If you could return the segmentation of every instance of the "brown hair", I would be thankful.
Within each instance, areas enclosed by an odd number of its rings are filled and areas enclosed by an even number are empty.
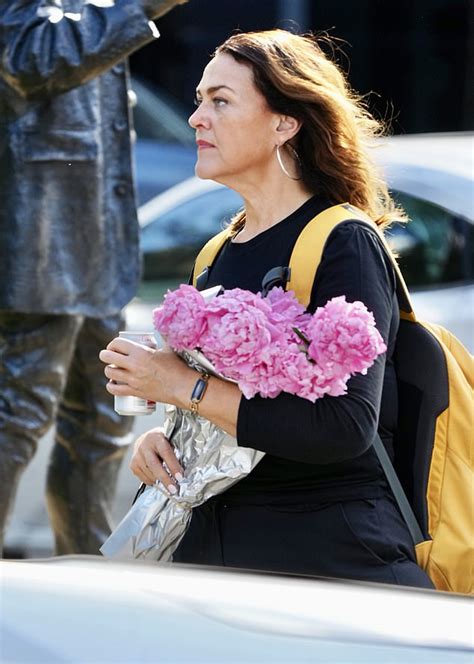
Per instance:
[[[294,117],[302,122],[301,128],[292,141],[301,161],[302,180],[310,192],[326,194],[333,203],[348,202],[364,211],[382,227],[397,219],[405,219],[404,211],[397,208],[388,191],[387,186],[368,149],[383,132],[384,126],[369,113],[362,98],[352,90],[340,68],[325,55],[316,37],[311,34],[300,36],[281,29],[268,31],[233,34],[213,54],[230,54],[235,60],[252,68],[257,89],[262,93],[272,111]],[[236,232],[243,224],[243,213],[233,219],[232,227]]]

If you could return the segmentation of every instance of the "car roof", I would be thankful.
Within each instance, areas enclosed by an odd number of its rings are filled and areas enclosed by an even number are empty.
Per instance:
[[[443,171],[472,181],[474,176],[474,133],[468,132],[454,132],[450,133],[414,134],[391,136],[386,139],[381,139],[377,148],[383,155],[383,162],[391,161],[424,168],[430,168]]]
[[[394,189],[431,202],[464,217],[474,222],[474,134],[466,132],[441,134],[423,134],[395,136],[380,140],[374,151],[375,158],[384,170],[389,186]]]
[[[225,189],[224,186],[211,180],[203,180],[193,176],[163,192],[144,204],[139,208],[138,215],[140,226],[143,227],[149,224],[159,215],[163,214],[172,209],[176,206],[183,203],[197,195],[218,189]]]
[[[241,662],[246,661],[314,661],[315,652],[325,662],[324,653],[351,652],[351,661],[386,661],[378,650],[378,657],[368,659],[367,654],[379,648],[408,653],[405,661],[444,661],[433,657],[447,652],[467,655],[472,648],[472,605],[469,598],[457,595],[373,584],[157,563],[148,561],[116,561],[93,556],[72,556],[42,560],[2,561],[2,642],[8,653],[17,644],[39,643],[52,649],[50,661],[65,661],[59,656],[69,654],[67,661],[87,661],[94,647],[108,661],[134,661],[149,662],[160,653],[159,661]],[[426,656],[416,660],[409,658],[414,649],[422,649]],[[348,661],[331,657],[330,661]]]

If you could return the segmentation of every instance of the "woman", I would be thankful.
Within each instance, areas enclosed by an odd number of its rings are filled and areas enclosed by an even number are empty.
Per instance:
[[[416,564],[411,538],[390,494],[371,442],[377,427],[389,451],[397,416],[397,394],[392,357],[399,319],[393,270],[374,231],[354,220],[337,227],[328,239],[315,279],[309,312],[337,295],[345,295],[348,301],[361,300],[372,311],[388,349],[365,375],[351,378],[346,396],[312,402],[284,393],[274,399],[244,398],[236,385],[211,377],[199,406],[199,413],[237,438],[240,445],[265,451],[265,457],[245,479],[194,511],[190,526],[173,560],[359,579],[432,588],[430,580]],[[234,232],[212,267],[207,285],[260,291],[264,275],[274,266],[288,265],[291,250],[301,230],[317,213],[334,204],[347,201],[368,213],[382,227],[399,215],[365,149],[380,128],[348,86],[342,74],[313,39],[279,30],[235,35],[218,48],[205,70],[196,92],[197,108],[188,122],[195,129],[198,153],[196,173],[200,178],[217,180],[241,193],[246,208],[234,221]],[[112,395],[135,395],[191,409],[191,394],[199,376],[170,351],[143,349],[117,338],[101,354]],[[137,442],[130,468],[147,485],[159,478],[173,494],[183,471],[165,437],[157,430],[146,433]]]

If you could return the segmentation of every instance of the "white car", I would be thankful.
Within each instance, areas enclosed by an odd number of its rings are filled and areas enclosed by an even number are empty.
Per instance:
[[[413,296],[415,309],[420,317],[446,326],[473,352],[474,343],[474,138],[472,134],[393,136],[376,148],[376,156],[384,168],[392,193],[412,218],[408,225],[393,225],[388,234],[388,240],[399,255],[400,266]],[[244,203],[237,193],[214,182],[190,178],[151,200],[140,208],[141,240],[144,257],[145,281],[142,300],[137,300],[129,309],[130,325],[142,327],[151,320],[146,304],[147,299],[156,305],[160,300],[164,287],[174,287],[180,281],[186,281],[198,250]]]
[[[42,561],[4,561],[0,563],[1,585],[0,657],[4,664],[33,662],[37,664],[148,664],[265,664],[313,662],[340,664],[473,664],[473,605],[469,598],[451,594],[381,585],[168,564],[113,562],[90,556],[56,558]]]

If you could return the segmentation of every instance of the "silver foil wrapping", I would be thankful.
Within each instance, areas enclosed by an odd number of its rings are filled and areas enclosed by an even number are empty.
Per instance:
[[[173,406],[167,406],[163,432],[174,447],[176,455],[185,471],[177,496],[171,496],[161,483],[146,488],[101,548],[101,552],[106,556],[117,558],[142,558],[160,561],[170,561],[189,524],[193,508],[202,504],[210,498],[221,493],[248,474],[263,457],[264,453],[248,448],[239,447],[235,438],[204,418]],[[205,364],[208,371],[213,368],[195,352],[184,354],[186,361],[196,368],[202,368]]]

